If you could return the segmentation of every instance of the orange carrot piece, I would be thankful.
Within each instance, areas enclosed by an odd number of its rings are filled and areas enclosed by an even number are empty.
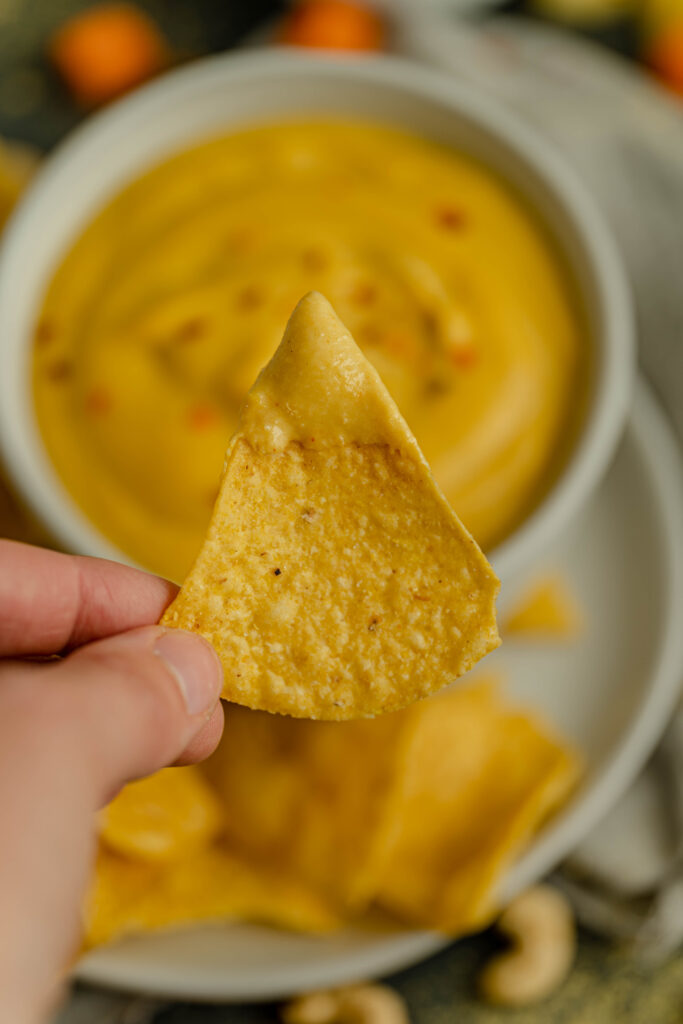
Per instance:
[[[650,45],[648,56],[648,62],[660,78],[671,87],[683,94],[683,20],[668,28],[661,31]]]
[[[278,41],[289,45],[338,50],[376,51],[383,48],[385,33],[384,24],[380,16],[370,8],[353,0],[303,0],[294,7],[282,24]]]
[[[75,99],[84,106],[90,107],[105,103],[157,73],[168,63],[168,49],[164,39],[154,22],[144,13],[129,3],[104,3],[88,9],[65,22],[53,35],[48,44],[49,57]]]

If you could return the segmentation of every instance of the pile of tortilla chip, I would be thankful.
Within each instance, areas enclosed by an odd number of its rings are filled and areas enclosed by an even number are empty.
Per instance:
[[[547,817],[563,803],[578,780],[578,756],[541,721],[507,705],[495,680],[485,677],[378,719],[339,723],[300,720],[228,705],[225,735],[216,753],[203,768],[172,768],[127,787],[102,814],[100,851],[86,915],[86,944],[93,946],[125,934],[204,922],[246,920],[317,933],[329,931],[379,908],[404,924],[433,928],[455,936],[482,926],[495,914],[497,882]]]

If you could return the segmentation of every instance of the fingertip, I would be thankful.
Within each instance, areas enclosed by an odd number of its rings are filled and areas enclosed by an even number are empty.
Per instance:
[[[192,716],[209,713],[214,708],[220,696],[223,683],[223,672],[221,663],[215,650],[205,638],[197,634],[178,629],[164,629],[156,640],[154,652],[164,663],[177,683],[184,701],[188,714]]]
[[[198,763],[211,755],[218,745],[222,736],[224,727],[224,712],[222,702],[219,700],[210,717],[194,736],[175,763],[179,766]]]
[[[63,702],[71,707],[70,735],[77,734],[79,751],[89,757],[96,801],[127,780],[149,774],[176,760],[180,753],[189,749],[188,763],[208,755],[220,738],[222,719],[219,697],[222,684],[222,669],[213,648],[203,638],[188,632],[150,625],[79,648],[50,671],[61,676]]]

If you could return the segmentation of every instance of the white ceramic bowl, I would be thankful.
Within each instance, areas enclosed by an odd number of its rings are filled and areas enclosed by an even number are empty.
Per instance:
[[[50,158],[7,228],[0,258],[0,450],[15,486],[33,511],[63,546],[70,550],[128,561],[86,518],[64,488],[43,447],[31,398],[31,338],[42,296],[66,248],[99,209],[130,180],[171,153],[243,123],[281,115],[331,112],[387,121],[454,146],[493,167],[523,195],[553,235],[574,276],[585,311],[595,357],[595,373],[585,422],[568,462],[539,506],[491,556],[502,578],[526,564],[569,522],[599,481],[621,435],[630,398],[634,361],[631,306],[619,260],[598,211],[562,162],[512,116],[446,77],[392,58],[345,60],[267,51],[209,58],[165,77],[94,118],[72,136]]]

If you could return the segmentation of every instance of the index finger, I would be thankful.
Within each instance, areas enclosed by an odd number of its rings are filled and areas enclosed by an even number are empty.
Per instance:
[[[12,541],[0,540],[0,656],[48,655],[143,625],[156,623],[178,589],[166,580],[114,562],[63,554]]]

